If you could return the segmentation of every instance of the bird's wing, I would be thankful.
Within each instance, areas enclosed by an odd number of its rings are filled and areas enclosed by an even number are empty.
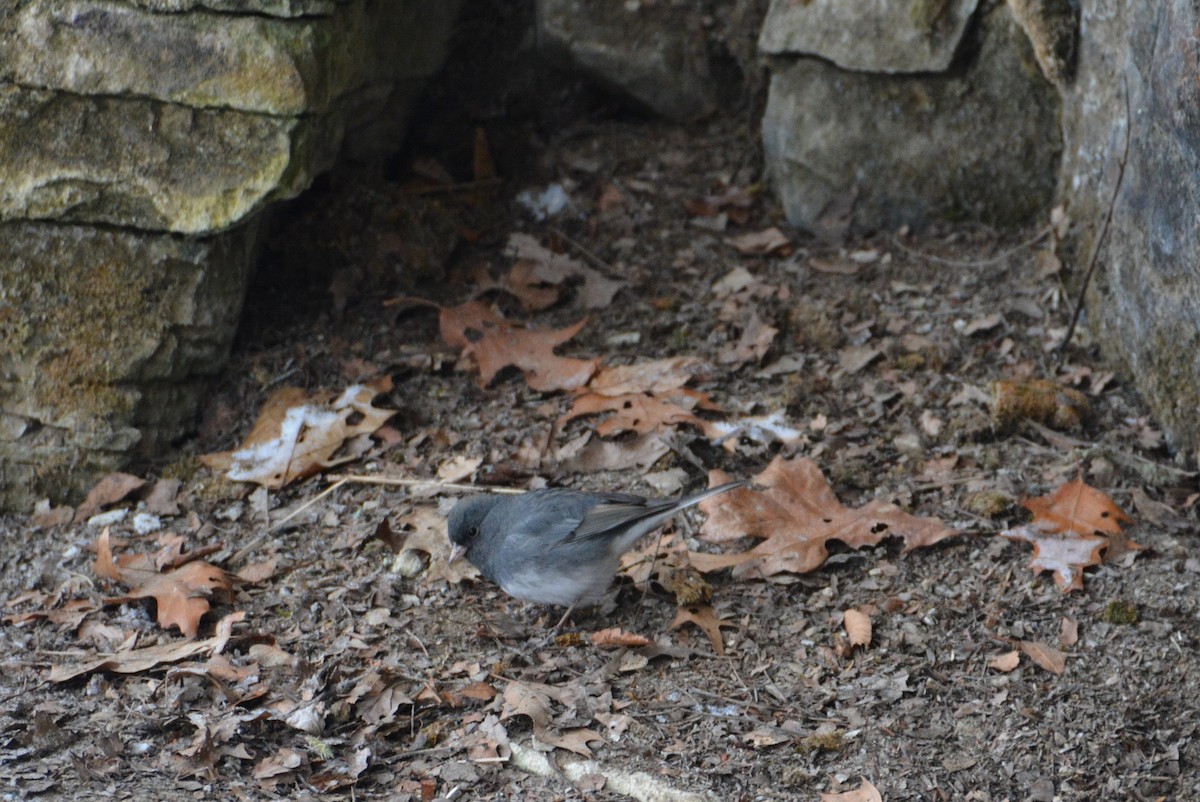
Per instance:
[[[581,521],[563,541],[578,541],[606,537],[616,532],[627,531],[625,525],[632,522],[651,518],[674,506],[675,501],[654,501],[640,499],[636,502],[617,502],[613,501],[600,503],[586,511]]]
[[[680,499],[648,499],[620,494],[609,494],[604,496],[604,501],[586,510],[577,526],[561,542],[568,542],[599,538],[628,532],[631,526],[644,523],[653,528],[681,510],[694,505],[707,498],[747,484],[743,479],[700,491]],[[649,523],[655,519],[660,519],[655,523]]]

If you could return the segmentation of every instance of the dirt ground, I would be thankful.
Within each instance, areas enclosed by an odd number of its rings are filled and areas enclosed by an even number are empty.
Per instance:
[[[36,527],[26,515],[3,518],[4,673],[0,679],[0,794],[7,798],[196,798],[807,800],[873,783],[886,800],[1199,800],[1200,561],[1195,552],[1197,475],[1174,459],[1134,390],[1099,359],[1083,328],[1056,367],[1073,300],[1050,254],[1050,226],[1002,233],[967,225],[825,242],[786,228],[768,192],[726,222],[687,203],[762,180],[749,113],[677,128],[598,105],[552,131],[530,124],[488,133],[501,178],[454,189],[413,183],[412,165],[436,163],[470,184],[469,131],[421,138],[386,176],[333,179],[292,208],[252,292],[230,367],[208,403],[201,433],[168,462],[137,467],[139,476],[180,478],[179,514],[161,516],[189,552],[211,546],[206,560],[229,571],[262,570],[204,618],[198,638],[211,638],[221,617],[242,611],[222,648],[119,673],[104,667],[52,682],[51,669],[185,640],[156,626],[154,603],[100,604],[125,592],[93,570],[99,527],[83,523]],[[341,470],[368,477],[433,478],[448,461],[477,466],[463,481],[522,488],[538,482],[657,495],[705,486],[710,468],[752,478],[778,455],[812,457],[848,508],[882,498],[955,527],[958,536],[902,555],[897,540],[859,551],[836,547],[826,565],[810,573],[765,579],[709,573],[724,655],[698,626],[674,627],[676,600],[660,583],[623,581],[605,607],[577,614],[566,638],[552,637],[556,613],[513,601],[483,580],[448,583],[436,552],[427,568],[404,551],[454,502],[455,492],[350,482],[325,495],[327,475],[264,494],[197,465],[195,455],[236,446],[276,387],[335,388],[383,374],[395,383],[376,403],[398,413],[365,455]],[[472,364],[439,338],[437,311],[392,300],[416,295],[448,306],[470,299],[511,264],[502,248],[519,231],[625,285],[606,306],[584,310],[571,292],[546,311],[528,312],[502,291],[482,295],[513,319],[546,328],[588,321],[558,353],[616,364],[695,355],[712,366],[692,384],[722,407],[705,421],[775,414],[796,431],[783,442],[745,431],[723,446],[692,425],[666,427],[665,453],[640,467],[585,470],[568,449],[604,416],[555,425],[573,394],[536,392],[511,368],[482,387]],[[1065,594],[1048,575],[1031,575],[1029,547],[996,536],[1029,516],[1016,501],[1050,492],[1080,474],[1130,513],[1139,553],[1087,570],[1083,590]],[[1091,410],[1078,425],[998,424],[988,403],[990,382],[1042,377],[1082,391]],[[1015,671],[991,665],[1021,642],[1050,643],[1068,655],[1058,675],[1023,655]],[[535,221],[513,197],[558,183],[572,203],[558,216]],[[741,267],[766,291],[732,312],[719,282]],[[780,225],[791,245],[767,254],[743,253],[730,239]],[[587,636],[612,625],[648,638],[649,647],[599,648]],[[137,536],[128,518],[111,526],[129,553],[160,549],[164,533]],[[842,620],[851,608],[870,614],[871,644],[850,649]],[[738,551],[750,542],[716,545],[697,539],[698,513],[680,528],[695,551]],[[547,719],[512,699],[515,688],[537,696]],[[760,351],[736,355],[747,330],[761,334]],[[614,436],[612,453],[626,459],[632,434]]]

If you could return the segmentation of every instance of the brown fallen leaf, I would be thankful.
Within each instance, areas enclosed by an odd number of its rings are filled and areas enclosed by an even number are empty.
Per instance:
[[[1018,650],[1013,650],[993,657],[988,660],[988,666],[995,670],[1005,673],[1009,673],[1018,667],[1020,659],[1020,654]]]
[[[586,384],[598,367],[599,359],[583,360],[554,355],[554,349],[574,337],[588,321],[585,317],[573,325],[559,330],[538,330],[516,327],[506,322],[496,311],[477,301],[470,301],[455,307],[442,307],[440,315],[441,336],[452,347],[461,349],[463,355],[474,360],[480,372],[480,385],[487,386],[503,368],[511,366],[520,369],[530,387],[541,392],[576,389]]]
[[[244,610],[228,614],[218,622],[215,636],[203,640],[175,641],[106,656],[80,664],[52,666],[49,681],[53,683],[63,682],[101,670],[125,674],[138,673],[155,668],[165,663],[174,663],[201,654],[215,654],[222,651],[229,640],[233,624],[244,620]]]
[[[791,243],[787,236],[777,227],[771,227],[761,231],[748,233],[726,239],[726,243],[732,246],[742,254],[751,255],[758,255],[777,254],[785,256],[791,253]]]
[[[1052,571],[1056,582],[1064,592],[1083,589],[1084,568],[1099,565],[1103,562],[1103,552],[1109,541],[1104,537],[1080,535],[1075,533],[1051,534],[1043,532],[1032,526],[1019,526],[999,533],[1003,537],[1012,540],[1024,540],[1032,544],[1034,549],[1030,562],[1030,566],[1035,576],[1045,571]]]
[[[709,363],[697,357],[679,356],[670,358],[641,362],[629,365],[601,367],[586,386],[591,393],[604,396],[622,396],[638,393],[662,395],[682,387],[692,380],[702,381],[711,377],[713,369]]]
[[[98,576],[113,579],[131,588],[131,592],[124,596],[106,599],[104,604],[119,604],[142,599],[152,599],[156,602],[158,624],[165,629],[176,626],[187,639],[196,638],[201,618],[210,610],[210,598],[226,604],[233,601],[233,587],[229,576],[221,569],[206,562],[197,560],[163,572],[147,567],[125,567],[117,565],[113,560],[108,527],[97,540],[96,547],[97,557],[92,569]]]
[[[741,333],[738,340],[723,347],[718,356],[718,361],[722,364],[727,364],[739,367],[748,363],[759,363],[765,357],[779,332],[777,328],[766,323],[756,310],[752,310],[746,319],[740,323]]]
[[[912,516],[894,504],[879,498],[856,510],[842,506],[816,464],[808,458],[785,459],[778,456],[753,482],[764,490],[740,488],[702,502],[698,507],[709,516],[700,531],[700,537],[711,542],[726,542],[748,536],[762,539],[762,543],[745,552],[729,554],[709,554],[693,552],[689,555],[694,567],[702,573],[732,567],[735,577],[762,576],[769,578],[782,573],[806,573],[820,567],[828,557],[827,542],[835,539],[854,549],[877,544],[887,537],[903,537],[906,551],[935,544],[958,533],[938,519]],[[721,471],[710,472],[710,483],[720,483],[730,478]]]
[[[566,453],[560,453],[557,460],[557,470],[567,473],[592,473],[602,471],[618,471],[633,468],[645,471],[671,450],[660,433],[652,432],[630,440],[614,441],[593,436],[590,432],[584,434],[582,444]]]
[[[794,737],[782,729],[761,727],[750,731],[742,736],[743,742],[756,749],[766,748],[790,741]]]
[[[588,638],[592,644],[600,648],[634,648],[649,645],[652,641],[642,636],[615,627],[601,630],[591,634]]]
[[[847,633],[851,647],[865,647],[870,645],[872,637],[872,623],[870,617],[856,609],[849,609],[844,612],[843,625]]]
[[[1063,647],[1069,647],[1075,645],[1078,641],[1078,621],[1068,617],[1064,617],[1061,622],[1059,641]]]
[[[1020,641],[1017,646],[1038,665],[1049,672],[1056,674],[1062,674],[1065,669],[1066,654],[1042,642],[1030,641]]]
[[[146,480],[124,473],[115,472],[105,476],[90,490],[82,504],[77,508],[74,519],[76,523],[85,521],[105,507],[118,503],[144,488],[147,484]]]
[[[593,756],[588,743],[604,741],[599,734],[586,728],[575,728],[560,730],[553,727],[553,718],[551,712],[551,698],[563,704],[565,689],[538,683],[514,681],[508,682],[503,695],[503,705],[500,717],[501,721],[516,715],[523,715],[531,718],[535,737],[544,743],[588,757]]]
[[[721,619],[709,605],[692,605],[677,608],[676,616],[669,626],[672,631],[688,624],[692,624],[700,628],[708,637],[717,655],[723,656],[725,652],[723,637],[720,631],[721,626],[729,627],[736,626],[731,622]]]
[[[595,430],[601,437],[609,437],[628,431],[641,435],[682,425],[690,425],[707,432],[707,422],[693,414],[690,408],[686,408],[678,403],[681,397],[663,398],[640,393],[617,396],[608,396],[589,393],[575,398],[570,409],[558,418],[557,425],[561,427],[575,418],[607,412],[616,413],[597,425]],[[696,403],[696,396],[682,396],[686,403]]]
[[[1107,495],[1087,485],[1079,478],[1063,485],[1051,495],[1021,501],[1034,515],[1032,523],[1000,532],[1001,536],[1011,540],[1025,540],[1035,546],[1030,565],[1035,575],[1047,570],[1053,572],[1056,582],[1064,592],[1083,589],[1084,568],[1114,560],[1130,551],[1141,550],[1141,546],[1128,538],[1121,530],[1121,524],[1131,520]]]
[[[505,249],[505,253],[526,264],[527,277],[544,285],[564,286],[568,283],[577,283],[573,305],[586,309],[603,309],[609,307],[615,294],[624,287],[628,286],[628,282],[608,278],[594,269],[565,255],[556,253],[543,246],[535,239],[527,234],[516,233],[511,235]]]
[[[456,455],[441,463],[437,470],[437,478],[443,482],[454,483],[464,481],[474,474],[477,469],[482,465],[482,458],[476,457],[467,457],[463,455]]]
[[[883,350],[879,346],[869,345],[860,345],[856,346],[848,346],[842,349],[839,354],[839,367],[841,371],[850,374],[858,373],[883,356]]]
[[[374,385],[353,385],[335,397],[328,393],[312,394],[300,388],[286,387],[275,391],[265,403],[253,428],[239,449],[200,456],[201,462],[214,469],[226,471],[226,476],[233,481],[253,482],[272,489],[278,489],[292,482],[345,462],[351,458],[335,456],[343,446],[360,436],[370,435],[395,414],[395,410],[380,409],[372,405],[375,396],[390,387],[390,379]]]
[[[273,577],[278,567],[279,557],[275,555],[258,562],[246,565],[235,574],[239,580],[248,584],[261,584]]]
[[[503,290],[514,296],[526,311],[538,311],[546,309],[559,302],[566,288],[560,283],[548,283],[540,273],[538,264],[528,260],[519,260],[497,281],[493,283],[486,282],[479,288],[481,293],[490,290],[493,286]]]
[[[862,778],[862,785],[857,789],[839,793],[819,793],[820,802],[883,802],[882,796],[876,787],[864,778]]]
[[[1050,533],[1069,532],[1088,534],[1099,532],[1106,534],[1118,534],[1121,530],[1121,524],[1132,521],[1107,495],[1085,484],[1080,477],[1058,488],[1052,495],[1022,500],[1021,504],[1033,513],[1035,523],[1041,531]]]

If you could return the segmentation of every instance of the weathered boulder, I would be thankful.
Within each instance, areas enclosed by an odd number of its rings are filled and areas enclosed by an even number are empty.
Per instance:
[[[399,145],[413,98],[443,59],[459,3],[455,0],[33,0],[0,5],[0,507],[21,508],[41,495],[76,492],[135,453],[152,453],[184,431],[194,416],[204,382],[223,367],[237,323],[263,212],[275,201],[293,197],[342,157],[373,159]]]
[[[14,222],[0,225],[0,505],[10,509],[28,504],[30,491],[82,489],[96,473],[112,470],[133,453],[152,453],[176,437],[194,413],[203,383],[223,366],[237,322],[252,261],[256,225],[251,223],[221,236],[200,239],[43,222]]]
[[[766,165],[792,224],[821,229],[832,216],[851,228],[868,229],[943,220],[976,220],[1002,225],[1023,223],[1045,212],[1052,203],[1061,148],[1060,95],[1039,67],[1030,38],[1006,5],[988,0],[960,0],[948,3],[908,2],[839,3],[829,0],[799,4],[775,0],[759,44],[775,56],[763,131]]]
[[[537,33],[539,45],[550,56],[581,71],[595,81],[638,102],[655,113],[673,121],[688,122],[712,113],[717,107],[716,86],[709,69],[708,49],[701,19],[693,3],[595,2],[591,0],[537,0]]]
[[[1076,263],[1086,264],[1110,205],[1114,203],[1111,227],[1103,243],[1088,299],[1089,320],[1103,348],[1126,366],[1175,447],[1195,453],[1200,449],[1200,162],[1200,86],[1195,79],[1200,47],[1194,32],[1200,28],[1200,10],[1189,0],[1157,0],[1133,5],[1115,0],[1097,0],[1083,4],[1077,80],[1066,96],[1061,192],[1074,226]],[[1121,160],[1126,160],[1123,184],[1113,200]],[[1126,131],[1131,125],[1129,151],[1125,153]]]

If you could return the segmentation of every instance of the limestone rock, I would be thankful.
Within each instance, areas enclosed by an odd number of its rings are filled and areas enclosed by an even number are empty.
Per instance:
[[[19,222],[0,226],[0,508],[27,508],[37,497],[84,491],[98,473],[112,470],[134,453],[152,454],[174,438],[194,415],[204,380],[218,372],[226,360],[241,308],[258,227],[253,224],[204,240],[49,223]]]
[[[793,225],[820,229],[831,215],[844,213],[851,228],[862,229],[924,223],[933,220],[978,220],[1001,225],[1023,223],[1044,213],[1051,204],[1061,149],[1060,100],[1054,86],[1040,74],[1027,37],[1004,5],[992,4],[966,33],[953,66],[943,72],[897,75],[845,71],[820,58],[777,59],[763,123],[764,150],[768,170]]]
[[[1119,164],[1124,156],[1126,126],[1133,126],[1122,188],[1115,199],[1111,227],[1103,245],[1088,301],[1088,317],[1106,352],[1122,361],[1165,429],[1171,446],[1195,453],[1200,449],[1200,271],[1200,126],[1200,86],[1196,81],[1197,43],[1194,33],[1200,26],[1200,11],[1189,0],[1155,0],[1134,6],[1115,0],[1084,3],[1077,78],[1066,99],[1064,156],[1060,184],[1072,225],[1077,264],[1086,265],[1113,196]]]
[[[1078,28],[1078,12],[1072,0],[1007,0],[1015,19],[1029,37],[1038,63],[1047,79],[1057,84],[1068,82],[1073,76]]]
[[[827,60],[844,70],[883,73],[937,72],[948,68],[979,0],[856,0],[850,4],[842,0],[811,0],[799,3],[794,0],[772,0],[759,42],[760,51],[772,55],[807,55]]]
[[[263,214],[273,202],[297,195],[340,158],[375,159],[398,147],[414,98],[445,55],[459,0],[26,0],[0,4],[0,508],[26,508],[38,494],[60,498],[81,490],[135,453],[152,453],[187,431],[206,381],[222,369],[235,330]]]
[[[709,69],[707,47],[698,12],[692,3],[652,3],[596,2],[592,0],[537,0],[538,44],[547,52],[584,73],[593,80],[631,98],[665,118],[685,122],[706,116],[716,110],[716,91]]]
[[[335,103],[362,88],[401,77],[425,76],[436,70],[444,54],[445,38],[411,36],[416,31],[449,27],[456,4],[431,1],[342,3],[331,15],[289,20],[258,15],[160,14],[104,0],[43,0],[0,9],[0,76],[19,85],[91,95],[130,96],[175,102],[193,108],[221,108],[284,116],[326,113]]]
[[[0,118],[8,123],[0,128],[0,220],[37,219],[98,223],[188,234],[218,231],[243,220],[270,200],[294,196],[333,163],[343,133],[339,117],[280,117],[214,109],[201,109],[130,98],[94,97],[0,85]],[[86,131],[101,131],[101,136],[81,135]]]

